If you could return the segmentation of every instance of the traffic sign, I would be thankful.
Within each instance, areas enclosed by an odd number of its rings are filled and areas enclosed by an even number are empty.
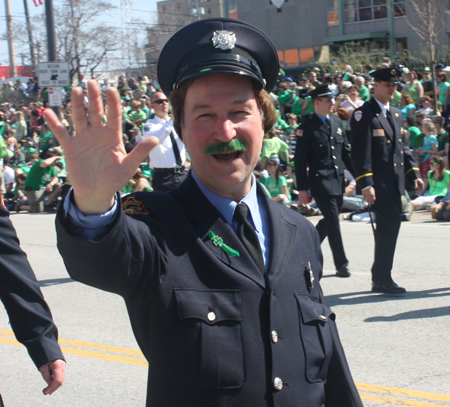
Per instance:
[[[38,67],[38,85],[41,87],[65,87],[70,86],[69,63],[67,62],[39,62]]]
[[[51,87],[50,86],[48,96],[49,94],[49,106],[52,107],[57,107],[62,105],[62,91],[61,87]]]

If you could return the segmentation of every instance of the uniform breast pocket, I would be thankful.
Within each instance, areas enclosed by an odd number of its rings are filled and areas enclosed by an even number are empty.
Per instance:
[[[329,154],[329,141],[326,136],[325,137],[322,133],[321,135],[315,138],[314,139],[314,143],[312,143],[313,150],[312,153],[317,159],[322,159],[326,158]]]
[[[242,319],[241,294],[240,290],[212,290],[182,289],[175,289],[178,318],[175,331],[175,349],[174,362],[177,367],[175,375],[182,386],[216,389],[228,389],[242,387],[245,379],[245,370],[241,326]]]
[[[306,376],[308,381],[312,383],[325,380],[333,349],[332,336],[330,324],[330,319],[334,320],[335,314],[325,305],[312,300],[309,296],[299,293],[295,294],[298,303],[299,311],[299,316],[300,334],[305,357]]]

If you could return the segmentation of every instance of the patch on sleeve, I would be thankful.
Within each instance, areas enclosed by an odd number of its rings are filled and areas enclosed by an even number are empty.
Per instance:
[[[359,111],[354,112],[354,116],[355,120],[359,122],[362,118],[363,114],[362,111],[358,110]]]
[[[374,129],[373,132],[373,136],[376,137],[381,137],[385,136],[385,134],[384,129]]]
[[[126,198],[126,200],[122,202],[122,206],[126,214],[133,215],[141,214],[145,215],[149,213],[142,202],[138,200],[133,196],[129,196],[131,197]]]
[[[303,130],[299,129],[297,129],[296,134],[297,136],[302,137],[303,137]]]

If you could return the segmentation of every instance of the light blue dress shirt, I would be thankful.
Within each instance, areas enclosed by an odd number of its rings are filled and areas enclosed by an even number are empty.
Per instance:
[[[85,216],[77,209],[73,201],[72,196],[73,191],[71,188],[64,202],[65,215],[75,228],[74,233],[92,241],[98,241],[102,239],[107,232],[107,226],[116,218],[119,208],[118,203],[116,198],[112,208],[104,214],[100,215],[93,215]],[[270,259],[270,236],[269,217],[268,212],[264,198],[259,197],[257,193],[256,179],[253,175],[251,188],[249,192],[239,203],[243,202],[248,206],[249,210],[248,220],[255,228],[261,247],[265,265],[267,272]],[[212,205],[216,208],[233,230],[237,233],[238,223],[233,220],[234,211],[238,203],[228,198],[219,195],[211,191],[201,184],[193,171],[190,171],[199,188]]]

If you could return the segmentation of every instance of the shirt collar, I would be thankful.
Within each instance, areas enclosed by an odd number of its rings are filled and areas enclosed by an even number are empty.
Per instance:
[[[213,192],[204,186],[198,179],[193,171],[191,169],[191,173],[195,181],[202,192],[210,202],[219,212],[223,216],[227,223],[235,229],[233,226],[233,216],[237,203],[229,198],[224,197]],[[257,232],[262,231],[262,222],[257,197],[257,189],[255,176],[252,174],[252,185],[249,193],[239,202],[244,202],[248,206],[251,218],[252,221]]]
[[[386,116],[388,110],[389,111],[390,109],[390,105],[389,103],[386,105],[383,104],[374,97],[376,96],[373,96],[374,100],[377,102],[381,109],[383,114]]]

